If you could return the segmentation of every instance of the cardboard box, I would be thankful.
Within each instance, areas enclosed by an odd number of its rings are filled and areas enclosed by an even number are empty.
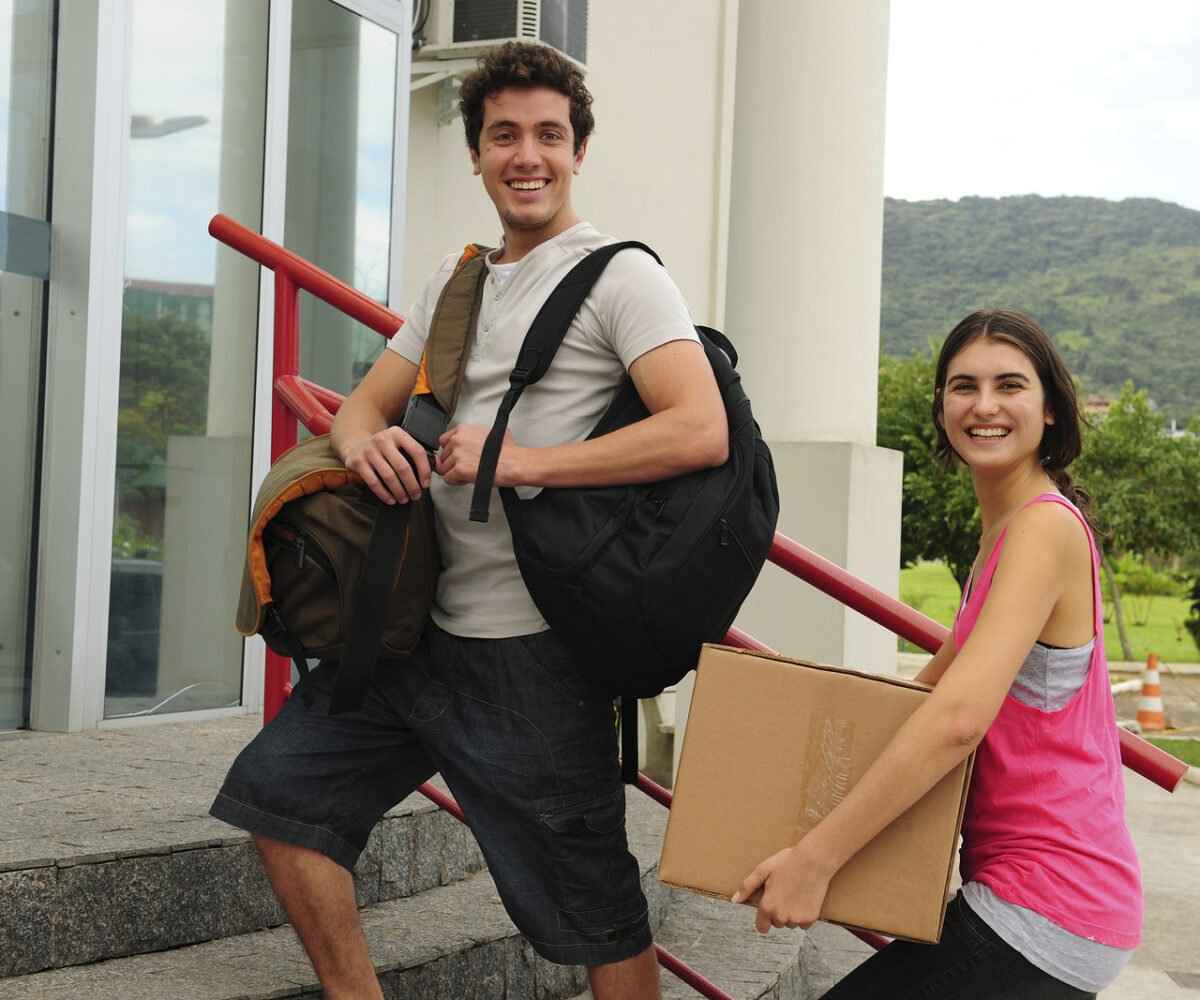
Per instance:
[[[659,873],[667,884],[729,899],[752,869],[772,854],[797,842],[843,799],[908,716],[928,697],[929,688],[913,682],[719,646],[705,646],[701,655]],[[821,914],[823,920],[918,941],[935,942],[940,936],[973,758],[967,759],[847,863],[832,880]]]

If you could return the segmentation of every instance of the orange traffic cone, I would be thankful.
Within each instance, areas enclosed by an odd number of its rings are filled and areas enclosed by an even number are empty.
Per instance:
[[[1143,731],[1157,731],[1165,729],[1165,719],[1158,668],[1159,660],[1157,654],[1151,653],[1143,672],[1141,695],[1137,710],[1137,721]]]

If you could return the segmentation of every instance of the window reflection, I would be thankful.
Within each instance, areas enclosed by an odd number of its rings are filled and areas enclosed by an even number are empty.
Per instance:
[[[295,0],[293,24],[285,242],[288,247],[377,300],[386,302],[388,287],[397,48],[396,35],[326,0]],[[301,372],[308,378],[343,393],[349,392],[383,349],[385,340],[309,296],[301,296]]]

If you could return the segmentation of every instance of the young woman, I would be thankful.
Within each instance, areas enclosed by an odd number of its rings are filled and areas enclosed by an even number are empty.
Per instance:
[[[1046,334],[1023,313],[984,310],[966,317],[949,335],[938,358],[933,409],[941,457],[957,456],[970,469],[983,523],[979,551],[950,637],[917,678],[933,686],[933,693],[905,724],[849,795],[799,843],[765,860],[744,881],[734,901],[758,897],[757,927],[807,926],[817,919],[829,882],[842,865],[972,751],[977,752],[963,828],[962,889],[949,907],[940,944],[896,942],[871,958],[825,995],[827,1000],[931,998],[979,1000],[1092,997],[1115,979],[1139,940],[1142,906],[1139,867],[1125,820],[1122,770],[1104,649],[1098,555],[1086,514],[1087,496],[1074,486],[1066,469],[1080,452],[1079,414],[1071,377]]]

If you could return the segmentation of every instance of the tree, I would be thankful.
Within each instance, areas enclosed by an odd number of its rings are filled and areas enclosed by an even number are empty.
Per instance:
[[[149,316],[126,309],[123,320],[119,392],[117,479],[122,492],[162,488],[168,436],[180,434],[204,434],[207,414],[210,344],[200,326],[173,315]]]
[[[1133,660],[1113,558],[1123,553],[1173,555],[1200,549],[1200,507],[1195,498],[1200,479],[1200,444],[1193,436],[1173,439],[1164,435],[1161,417],[1152,411],[1146,394],[1127,382],[1105,416],[1085,434],[1083,454],[1074,467],[1081,484],[1094,496],[1101,535],[1102,564],[1113,597],[1114,615],[1124,656]]]
[[[881,358],[879,377],[877,444],[904,453],[901,540],[901,565],[911,565],[921,558],[946,562],[961,589],[965,584],[978,549],[981,526],[970,476],[963,467],[945,468],[935,456],[936,432],[931,417],[935,360],[932,354],[907,359]]]

